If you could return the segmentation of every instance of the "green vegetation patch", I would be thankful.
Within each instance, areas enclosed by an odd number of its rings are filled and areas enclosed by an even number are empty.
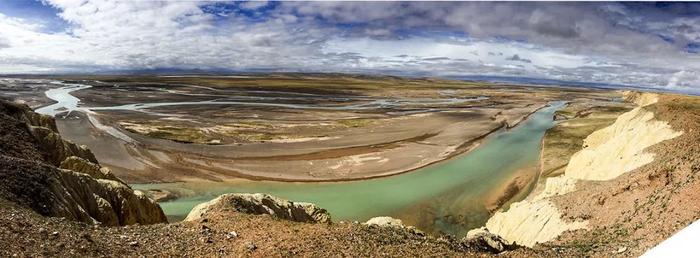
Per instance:
[[[356,128],[357,127],[362,127],[367,126],[373,124],[375,120],[373,119],[348,119],[344,120],[340,120],[336,122],[346,127]]]

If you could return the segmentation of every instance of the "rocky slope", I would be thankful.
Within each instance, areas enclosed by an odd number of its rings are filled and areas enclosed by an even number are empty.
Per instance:
[[[315,257],[489,257],[490,253],[464,244],[460,241],[448,238],[435,238],[400,228],[368,226],[349,222],[332,224],[318,223],[303,223],[273,218],[268,215],[254,215],[230,211],[209,212],[201,221],[118,227],[98,227],[57,218],[46,218],[24,208],[0,199],[0,246],[0,257],[20,256],[75,257],[131,257],[135,256],[156,257],[286,257],[294,256]]]
[[[100,223],[106,225],[148,224],[166,222],[166,218],[159,206],[140,192],[134,190],[110,173],[108,169],[101,167],[91,152],[84,146],[79,146],[68,141],[63,140],[57,131],[55,123],[52,118],[34,113],[26,106],[0,100],[0,130],[3,134],[0,138],[0,197],[31,208],[41,215],[63,217],[88,223]]]
[[[669,236],[674,232],[698,219],[696,211],[700,204],[700,182],[696,181],[696,174],[700,169],[700,158],[697,152],[700,135],[700,100],[695,97],[668,95],[627,93],[628,100],[637,103],[638,107],[620,116],[612,125],[592,133],[584,142],[582,150],[572,156],[562,176],[548,178],[543,189],[532,193],[526,200],[514,204],[505,212],[496,213],[488,222],[486,228],[508,240],[533,247],[537,252],[554,251],[560,254],[581,256],[598,255],[632,256],[640,254]]]
[[[567,165],[564,175],[547,179],[544,190],[540,193],[520,202],[513,204],[508,211],[495,214],[487,223],[486,227],[492,232],[499,235],[512,242],[516,242],[530,247],[537,243],[550,241],[566,231],[586,228],[588,222],[584,220],[569,222],[563,221],[561,212],[550,202],[550,197],[566,194],[574,191],[578,180],[609,180],[653,161],[654,154],[645,152],[646,148],[663,141],[674,138],[682,134],[674,130],[665,122],[654,119],[654,113],[645,108],[657,102],[659,97],[655,94],[646,93],[632,99],[640,106],[619,116],[613,124],[591,134],[584,140],[583,149],[573,155]]]
[[[656,119],[667,122],[675,132],[684,132],[675,138],[661,142],[647,148],[645,152],[654,154],[654,161],[607,181],[580,180],[575,193],[561,196],[552,199],[562,212],[564,217],[570,219],[585,219],[589,221],[589,231],[565,232],[554,244],[568,243],[575,244],[581,248],[570,248],[582,253],[611,252],[626,250],[620,254],[635,256],[654,246],[674,233],[700,218],[697,212],[700,205],[700,183],[698,175],[700,169],[700,98],[696,97],[663,94],[659,96],[657,103],[644,108],[653,112]]]

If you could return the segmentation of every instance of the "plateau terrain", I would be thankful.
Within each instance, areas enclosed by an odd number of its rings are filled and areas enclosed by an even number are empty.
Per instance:
[[[135,254],[289,256],[330,256],[338,249],[341,255],[404,255],[487,256],[493,253],[509,256],[538,256],[639,255],[697,218],[687,207],[694,205],[695,137],[697,117],[696,97],[666,94],[512,85],[430,79],[344,75],[298,74],[251,75],[247,76],[91,77],[3,79],[3,129],[2,220],[4,254],[113,256]],[[492,154],[491,149],[513,165],[492,167],[503,174],[489,181],[465,175],[466,168]],[[328,87],[331,80],[344,82],[341,88]],[[284,198],[243,192],[277,193]],[[416,195],[415,184],[428,184]],[[515,154],[507,154],[502,146],[510,146]],[[190,239],[170,242],[167,238]],[[427,180],[443,177],[448,181]]]
[[[700,2],[368,1],[94,0],[0,0],[0,257],[641,257],[694,257],[700,225]]]

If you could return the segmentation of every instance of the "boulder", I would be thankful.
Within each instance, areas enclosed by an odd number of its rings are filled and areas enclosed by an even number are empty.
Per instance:
[[[555,113],[553,117],[553,120],[556,121],[561,121],[570,119],[570,118],[562,114]]]
[[[513,244],[511,244],[506,240],[500,236],[492,233],[488,231],[489,230],[484,227],[471,230],[467,233],[466,237],[462,239],[462,243],[467,246],[494,253],[501,253],[501,252],[514,249],[516,246]]]
[[[381,216],[383,217],[375,217],[370,219],[364,223],[362,224],[369,225],[374,225],[382,227],[398,227],[403,228],[404,226],[403,222],[401,220],[386,216]]]
[[[177,199],[178,195],[172,192],[167,190],[157,189],[146,190],[145,194],[150,198],[157,202],[165,202]]]
[[[207,213],[231,209],[239,212],[258,215],[265,214],[278,218],[298,222],[321,223],[331,223],[331,216],[327,211],[311,203],[299,202],[294,202],[266,194],[254,193],[256,194],[243,193],[239,194],[224,194],[211,201],[197,205],[188,215],[184,221],[197,221],[205,217]]]

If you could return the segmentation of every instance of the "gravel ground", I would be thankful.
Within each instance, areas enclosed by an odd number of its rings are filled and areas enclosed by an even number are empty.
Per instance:
[[[296,256],[329,257],[334,256],[391,257],[438,256],[442,257],[489,256],[490,254],[469,249],[453,239],[437,239],[412,230],[372,227],[349,222],[326,225],[292,222],[273,218],[266,215],[251,215],[225,211],[213,214],[198,222],[185,222],[144,226],[106,227],[89,225],[58,218],[46,218],[8,201],[0,199],[0,247],[0,257],[20,256],[77,257],[164,256],[192,257],[233,256],[267,257]]]

